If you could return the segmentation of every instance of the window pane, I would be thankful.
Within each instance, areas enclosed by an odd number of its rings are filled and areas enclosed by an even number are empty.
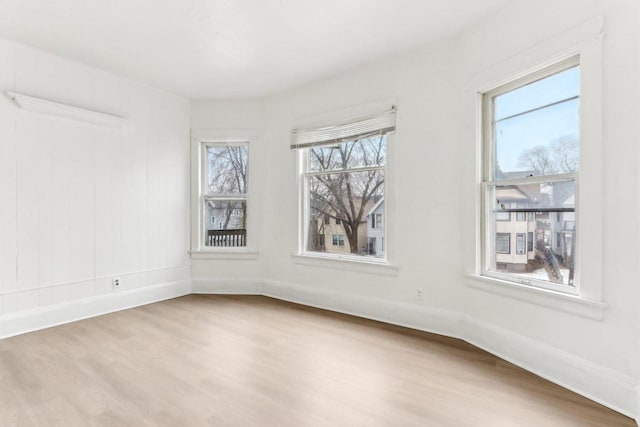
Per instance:
[[[516,253],[519,254],[524,254],[525,250],[525,234],[519,232],[516,236]]]
[[[577,96],[579,96],[580,76],[580,68],[577,66],[529,84],[496,97],[494,101],[495,120],[497,121],[507,117]]]
[[[517,212],[524,223],[524,213],[539,210],[554,210],[559,212],[562,210],[571,210],[575,209],[575,200],[576,190],[574,178],[570,178],[558,181],[515,185],[493,185],[488,187],[490,200],[494,202],[492,209],[495,212],[496,220],[508,220],[510,212]]]
[[[213,247],[239,247],[246,246],[246,201],[242,200],[205,200],[205,245]]]
[[[241,146],[208,146],[206,149],[206,170],[207,170],[205,194],[211,195],[222,194],[247,194],[247,170],[248,146],[243,145]]]
[[[508,212],[502,212],[498,211],[495,213],[495,217],[497,221],[510,221],[511,219],[511,214]]]
[[[575,224],[575,182],[572,177],[564,180],[518,185],[488,185],[489,199],[496,202],[491,210],[493,217],[492,223],[497,236],[515,236],[516,246],[514,253],[506,252],[504,242],[499,240],[507,237],[496,237],[495,249],[491,256],[490,270],[512,273],[526,279],[534,279],[568,285],[573,283],[573,260]],[[504,221],[500,219],[505,215],[511,215],[512,211],[516,213],[515,217],[527,215],[528,221]]]
[[[510,254],[510,233],[496,233],[496,240],[495,245],[496,249],[496,253],[503,254]]]
[[[518,178],[532,175],[539,176],[554,174],[577,172],[579,165],[579,119],[578,110],[579,102],[577,99],[496,123],[495,128],[495,148],[496,152],[495,179],[503,179]]]
[[[329,146],[320,147],[309,149],[309,168],[311,172],[326,171],[333,171],[360,167],[379,166],[385,165],[386,159],[386,135],[377,135],[355,141],[349,141]]]
[[[376,240],[375,255],[369,249],[369,237],[380,237],[384,235],[383,223],[379,224],[367,220],[368,215],[375,215],[374,210],[383,210],[384,180],[384,172],[380,170],[371,170],[360,172],[349,172],[326,174],[306,177],[310,210],[308,221],[307,250],[317,252],[350,254],[365,256],[383,256],[383,249],[376,249],[381,240]],[[326,224],[322,219],[327,214],[340,220]],[[330,236],[323,239],[321,236]],[[324,240],[325,244],[320,244]]]
[[[496,236],[495,249],[491,255],[490,270],[511,273],[523,279],[533,279],[567,285],[573,285],[574,273],[575,229],[575,212],[533,212],[534,222],[509,222],[493,221]],[[508,249],[508,236],[516,234],[516,248],[515,253],[510,253]],[[527,237],[526,248],[525,252],[525,232]]]

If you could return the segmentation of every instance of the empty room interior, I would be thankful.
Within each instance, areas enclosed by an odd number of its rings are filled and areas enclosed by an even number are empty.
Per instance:
[[[326,0],[322,2],[259,0],[92,0],[2,0],[0,10],[0,426],[617,426],[640,426],[640,3],[636,0]]]

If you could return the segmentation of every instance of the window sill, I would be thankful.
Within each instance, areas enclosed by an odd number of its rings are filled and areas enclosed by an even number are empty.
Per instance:
[[[602,302],[591,300],[580,296],[562,293],[555,291],[479,275],[466,275],[466,282],[470,287],[484,291],[500,295],[517,299],[534,304],[558,310],[596,320],[603,320],[604,312],[607,308],[607,304]]]
[[[386,276],[394,277],[398,275],[399,267],[384,261],[361,260],[350,257],[343,257],[303,254],[293,254],[292,258],[295,264],[317,267],[331,268],[341,270],[363,273]]]
[[[227,249],[225,250],[196,250],[190,251],[190,256],[191,260],[255,260],[259,258],[259,253],[256,251],[252,251],[245,249]]]

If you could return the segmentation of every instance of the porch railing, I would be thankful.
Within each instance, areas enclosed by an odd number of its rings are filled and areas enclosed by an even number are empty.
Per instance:
[[[207,230],[207,246],[214,247],[242,247],[246,246],[246,229],[231,229],[227,230]]]

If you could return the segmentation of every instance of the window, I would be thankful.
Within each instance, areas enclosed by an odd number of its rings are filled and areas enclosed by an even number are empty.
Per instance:
[[[203,241],[205,247],[245,247],[247,243],[246,236],[248,178],[247,174],[248,154],[248,143],[212,143],[208,142],[202,144],[203,171],[201,194],[203,217],[207,219],[203,225]]]
[[[299,151],[301,201],[302,199],[300,254],[320,253],[341,255],[348,254],[346,259],[381,258],[371,246],[372,238],[382,237],[384,230],[379,231],[375,236],[368,235],[367,216],[371,215],[371,228],[382,228],[382,214],[374,215],[370,213],[384,197],[388,134],[395,129],[395,109],[381,115],[355,120],[346,124],[302,130],[294,130],[294,143],[291,148]],[[329,230],[319,223],[319,219],[328,214],[340,218],[342,236],[333,234],[333,247],[323,247],[318,236],[338,230]]]
[[[371,228],[376,229],[376,228],[381,229],[383,228],[383,214],[379,213],[375,214],[371,214]]]
[[[522,233],[518,233],[516,236],[516,254],[524,254],[525,252],[525,245],[526,235]]]
[[[376,228],[383,228],[384,226],[384,224],[382,222],[382,214],[376,214]]]
[[[574,286],[575,269],[572,249],[568,242],[575,243],[575,228],[569,231],[561,228],[569,221],[575,221],[576,201],[576,175],[578,171],[580,138],[579,132],[580,70],[578,59],[573,58],[483,94],[484,127],[483,150],[484,233],[483,242],[483,274],[531,285],[569,292]],[[512,233],[516,234],[516,253],[527,257],[506,257],[510,253],[509,240]],[[516,222],[506,222],[513,211],[516,215]]]
[[[495,216],[496,221],[511,221],[511,213],[509,212],[496,211]]]
[[[505,254],[510,254],[510,233],[497,233],[496,236],[495,249],[496,247],[496,253]]]

